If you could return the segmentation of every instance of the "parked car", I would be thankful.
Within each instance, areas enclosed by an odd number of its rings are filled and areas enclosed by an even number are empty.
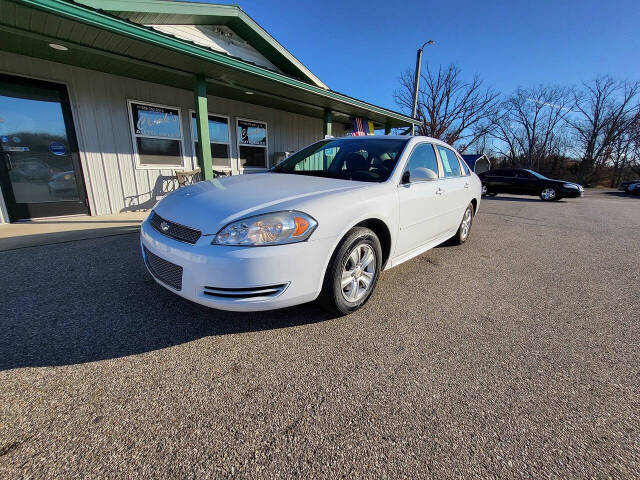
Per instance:
[[[572,182],[550,179],[530,169],[514,168],[509,169],[495,169],[483,172],[479,176],[482,182],[482,194],[488,196],[494,196],[500,193],[505,193],[521,195],[531,195],[538,196],[545,201],[554,201],[563,198],[570,198],[582,196],[584,193],[584,188],[580,185]]]
[[[466,242],[480,202],[481,182],[449,145],[427,137],[387,136],[383,138],[370,136],[326,139],[313,144],[285,159],[266,173],[227,177],[180,188],[159,202],[141,228],[141,249],[146,266],[156,281],[176,294],[203,305],[226,310],[251,311],[275,309],[319,299],[326,308],[338,314],[346,314],[359,308],[368,300],[376,285],[380,272],[410,259],[450,239],[459,244]]]
[[[631,183],[631,184],[627,186],[626,192],[632,194],[636,195],[640,195],[640,182],[635,182],[637,183]]]
[[[619,184],[618,190],[625,192],[627,191],[629,186],[634,184],[636,183],[640,183],[640,180],[633,180],[631,181],[624,181]]]
[[[26,159],[13,160],[10,174],[13,181],[20,182],[46,182],[51,178],[52,172],[51,168],[46,164],[37,158],[24,158]]]
[[[74,171],[67,171],[54,174],[48,184],[49,193],[54,196],[62,196],[77,193],[77,185]]]

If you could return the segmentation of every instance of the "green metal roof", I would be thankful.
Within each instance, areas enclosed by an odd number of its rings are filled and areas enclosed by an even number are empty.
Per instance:
[[[407,116],[272,70],[232,57],[95,9],[67,0],[0,0],[0,49],[105,72],[189,89],[193,88],[196,73],[204,75],[210,85],[209,94],[321,118],[325,108],[334,112],[336,121],[346,122],[349,116],[355,115],[368,118],[378,126],[404,126],[418,122]],[[47,43],[62,43],[70,48],[63,53],[49,48]],[[255,95],[247,96],[245,91],[252,91]]]

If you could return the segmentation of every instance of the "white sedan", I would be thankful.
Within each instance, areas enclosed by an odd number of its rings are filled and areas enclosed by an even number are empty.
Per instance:
[[[338,314],[347,314],[361,307],[372,294],[381,271],[398,265],[450,239],[457,243],[466,242],[481,199],[481,182],[452,147],[429,137],[388,136],[326,139],[313,144],[290,156],[266,173],[236,176],[200,182],[172,193],[158,203],[141,227],[141,249],[146,266],[156,281],[178,295],[204,305],[224,310],[249,311],[276,309],[319,299],[326,308]]]

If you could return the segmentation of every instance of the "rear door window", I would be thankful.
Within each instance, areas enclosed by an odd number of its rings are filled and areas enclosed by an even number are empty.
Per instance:
[[[533,179],[537,178],[535,176],[528,172],[522,170],[518,170],[515,174],[516,178],[533,180]]]
[[[445,147],[437,145],[437,147],[443,169],[445,178],[452,177],[457,177],[461,176],[461,167],[457,157],[455,153],[451,150]]]

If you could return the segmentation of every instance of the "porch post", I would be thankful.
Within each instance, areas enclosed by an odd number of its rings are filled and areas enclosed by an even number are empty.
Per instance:
[[[387,135],[389,135],[391,132],[391,127],[389,123],[386,123],[385,126],[384,134]]]
[[[197,153],[199,166],[201,170],[203,180],[209,180],[213,179],[212,161],[210,139],[208,124],[208,113],[206,83],[204,75],[197,75],[196,80],[194,93],[195,99],[195,110],[197,129],[197,135],[199,148]]]
[[[323,133],[323,137],[324,139],[327,135],[331,136],[332,134],[332,114],[331,110],[325,108],[324,113]]]

